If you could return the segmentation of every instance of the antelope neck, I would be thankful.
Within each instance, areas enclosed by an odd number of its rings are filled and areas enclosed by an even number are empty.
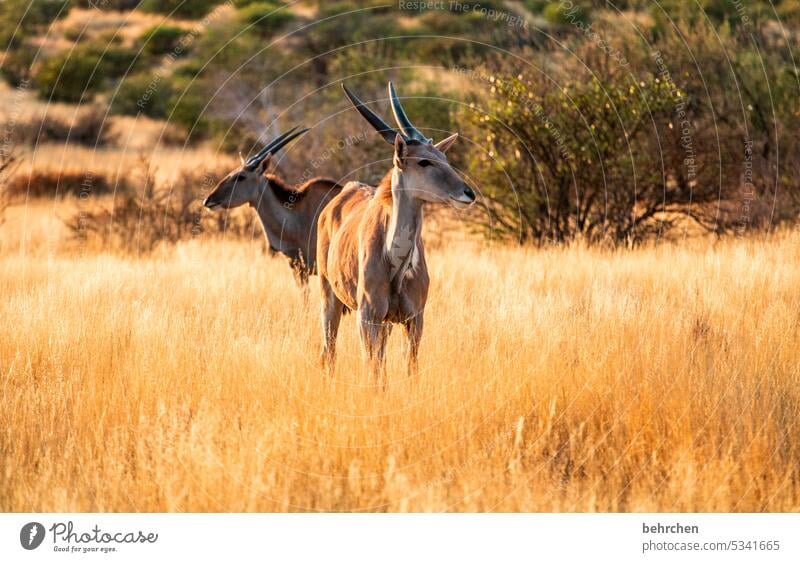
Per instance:
[[[386,251],[392,262],[410,260],[420,236],[423,214],[422,210],[423,202],[409,193],[405,188],[402,170],[394,166],[391,180],[392,208],[386,240]]]
[[[266,180],[262,183],[262,188],[256,201],[251,202],[257,213],[271,248],[280,251],[288,250],[287,242],[292,243],[295,237],[294,224],[291,214],[280,202],[270,188]]]

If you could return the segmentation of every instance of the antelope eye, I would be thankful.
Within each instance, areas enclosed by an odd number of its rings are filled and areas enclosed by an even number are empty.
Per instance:
[[[418,161],[418,165],[422,167],[426,167],[432,164],[431,163],[429,160],[423,159]]]

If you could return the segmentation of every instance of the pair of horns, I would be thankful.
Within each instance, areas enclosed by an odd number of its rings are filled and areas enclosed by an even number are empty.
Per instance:
[[[412,124],[400,102],[392,82],[390,80],[388,87],[392,110],[396,121],[400,129],[399,131],[389,126],[376,114],[371,110],[350,90],[343,83],[342,86],[348,98],[361,115],[376,129],[389,144],[394,144],[396,136],[400,134],[406,140],[413,139],[428,144],[432,144],[433,140],[427,137]],[[255,169],[265,158],[274,153],[296,138],[308,132],[309,128],[304,128],[298,131],[297,127],[293,127],[263,147],[258,153],[251,157],[244,163],[244,167],[249,170]]]
[[[269,143],[255,155],[251,157],[244,163],[244,167],[249,170],[255,169],[265,158],[274,153],[293,140],[309,131],[308,127],[297,131],[298,127],[294,127]]]
[[[396,136],[399,134],[406,140],[416,140],[428,144],[432,144],[432,139],[428,138],[412,124],[400,102],[391,80],[388,85],[389,95],[393,114],[400,130],[396,130],[385,123],[382,118],[369,109],[356,95],[343,84],[342,85],[345,93],[349,100],[358,111],[389,144],[394,144]]]

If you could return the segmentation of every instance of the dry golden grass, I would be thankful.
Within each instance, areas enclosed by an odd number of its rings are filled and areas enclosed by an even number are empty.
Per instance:
[[[41,41],[45,49],[52,51],[71,47],[75,39],[86,40],[108,39],[113,36],[120,40],[128,47],[134,47],[144,32],[154,26],[162,26],[167,25],[191,29],[196,23],[156,14],[151,14],[138,10],[119,12],[90,8],[82,8],[73,7],[63,19],[55,22],[50,28],[48,33]]]
[[[5,221],[0,227],[0,256],[11,254],[25,255],[29,259],[40,258],[46,255],[69,250],[71,246],[66,222],[79,211],[77,198],[67,198],[56,202],[35,198],[25,205],[12,205],[5,210],[4,217]]]
[[[6,247],[0,261],[0,429],[0,510],[5,511],[151,511],[446,510],[562,511],[627,510],[776,511],[800,509],[799,372],[800,234],[781,234],[766,242],[754,239],[612,252],[576,247],[543,251],[453,245],[430,251],[432,286],[418,378],[405,378],[399,332],[392,335],[387,389],[376,388],[362,367],[352,315],[343,320],[337,377],[328,380],[317,366],[319,343],[317,290],[304,302],[283,260],[262,255],[254,243],[196,239],[148,257],[99,254],[74,255],[48,246]]]
[[[211,147],[188,148],[176,147],[163,147],[153,150],[112,147],[97,148],[54,144],[43,144],[26,151],[21,151],[22,161],[19,171],[21,175],[32,171],[75,172],[83,174],[88,170],[97,175],[103,174],[112,180],[131,175],[132,171],[141,167],[143,160],[149,162],[154,177],[159,184],[169,184],[186,171],[194,171],[207,169],[214,166],[234,168],[239,165],[239,161],[225,153],[215,150]]]

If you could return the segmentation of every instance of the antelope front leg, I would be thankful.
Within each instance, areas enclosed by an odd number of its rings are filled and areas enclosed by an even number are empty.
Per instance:
[[[421,311],[418,314],[407,320],[404,324],[408,342],[408,375],[412,376],[416,374],[418,369],[418,356],[419,346],[423,330],[423,315]]]
[[[377,375],[376,374],[385,390],[387,380],[385,351],[392,328],[392,324],[383,324],[379,329],[378,337],[379,337],[377,361],[378,368]]]
[[[339,326],[344,306],[335,295],[327,280],[321,275],[320,280],[322,304],[323,351],[321,360],[323,367],[327,369],[328,374],[333,375],[335,364],[335,349]]]
[[[372,374],[377,381],[385,379],[385,346],[392,326],[383,324],[382,320],[375,317],[368,308],[361,308],[359,312],[360,335],[362,344],[365,354],[365,358]]]

